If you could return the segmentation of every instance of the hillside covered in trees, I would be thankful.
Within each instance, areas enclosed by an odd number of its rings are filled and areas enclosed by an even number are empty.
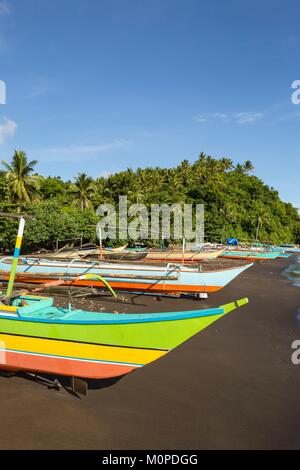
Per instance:
[[[257,238],[262,242],[282,243],[286,242],[300,242],[300,218],[295,208],[289,203],[282,202],[276,190],[266,185],[257,177],[252,174],[253,167],[250,161],[235,166],[229,158],[215,159],[202,153],[194,163],[184,160],[175,168],[147,168],[134,170],[130,169],[106,177],[92,178],[85,174],[80,174],[73,181],[64,181],[59,177],[43,177],[37,173],[38,161],[28,161],[25,152],[16,151],[11,162],[2,162],[0,176],[0,211],[5,212],[23,212],[34,215],[34,220],[27,222],[24,237],[24,249],[54,248],[56,240],[83,238],[83,242],[96,242],[95,226],[99,220],[95,213],[98,205],[105,202],[117,205],[119,195],[127,195],[129,203],[143,203],[147,206],[164,203],[203,203],[205,207],[205,235],[207,241],[223,241],[229,236],[234,236],[243,241],[252,241]],[[17,222],[0,216],[1,236],[1,251],[12,249],[15,239]]]

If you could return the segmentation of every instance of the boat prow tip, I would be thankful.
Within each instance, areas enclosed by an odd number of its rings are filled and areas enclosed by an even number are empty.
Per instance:
[[[248,304],[249,302],[249,300],[246,296],[245,298],[239,299],[224,305],[221,305],[220,308],[223,308],[224,312],[224,314],[231,312],[231,311]]]
[[[239,299],[235,301],[237,307],[240,307],[249,303],[249,300],[246,296],[245,298]]]

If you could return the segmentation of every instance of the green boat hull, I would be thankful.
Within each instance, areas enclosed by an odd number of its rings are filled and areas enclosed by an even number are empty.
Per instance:
[[[17,305],[9,306],[3,305],[0,309],[0,368],[11,370],[27,370],[55,374],[99,379],[123,375],[158,359],[232,310],[249,302],[245,299],[216,308],[191,311],[147,314],[120,314],[88,312],[57,308],[52,305],[53,300],[26,296],[20,299],[29,303],[25,306],[17,300]]]
[[[131,323],[99,324],[83,324],[65,323],[53,322],[55,323],[15,319],[0,319],[0,329],[1,333],[51,339],[62,339],[68,341],[74,341],[86,343],[124,346],[129,347],[149,348],[171,350],[189,338],[207,327],[230,311],[237,307],[236,303],[231,303],[225,312],[222,308],[208,310],[208,315],[183,319],[147,322]],[[120,315],[115,315],[116,320]]]

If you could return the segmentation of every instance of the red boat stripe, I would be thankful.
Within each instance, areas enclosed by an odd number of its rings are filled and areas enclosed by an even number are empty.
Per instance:
[[[56,375],[71,376],[86,378],[97,379],[121,376],[130,372],[137,368],[136,366],[123,365],[112,363],[93,362],[84,360],[67,359],[53,356],[43,356],[6,351],[5,356],[5,364],[0,365],[0,369],[13,370],[22,370],[48,373]]]

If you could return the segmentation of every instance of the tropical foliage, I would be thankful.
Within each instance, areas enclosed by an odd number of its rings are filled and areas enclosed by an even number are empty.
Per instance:
[[[32,174],[37,163],[35,160],[28,162],[27,159],[26,153],[22,151],[15,151],[11,164],[9,164],[2,160],[2,163],[6,169],[5,175],[10,192],[11,199],[16,205],[17,212],[20,212],[22,205],[26,206],[33,202],[38,200],[39,196],[39,177]]]
[[[216,159],[203,153],[192,163],[184,159],[176,168],[146,168],[130,169],[105,177],[93,178],[85,174],[79,174],[74,181],[64,181],[59,177],[44,177],[34,173],[37,161],[27,161],[26,153],[16,150],[11,163],[2,162],[4,167],[0,175],[1,212],[25,211],[33,215],[34,219],[26,224],[24,240],[27,249],[53,248],[57,240],[76,238],[86,242],[96,242],[95,227],[97,223],[96,208],[102,203],[118,204],[119,195],[126,195],[130,204],[143,203],[149,208],[151,204],[194,203],[203,203],[205,208],[205,238],[210,241],[223,241],[230,236],[235,236],[244,241],[255,241],[278,243],[300,242],[300,218],[298,212],[291,204],[281,201],[277,191],[252,174],[253,166],[250,161],[235,166],[230,158]],[[11,249],[16,235],[16,223],[1,217],[0,221],[2,249]]]

